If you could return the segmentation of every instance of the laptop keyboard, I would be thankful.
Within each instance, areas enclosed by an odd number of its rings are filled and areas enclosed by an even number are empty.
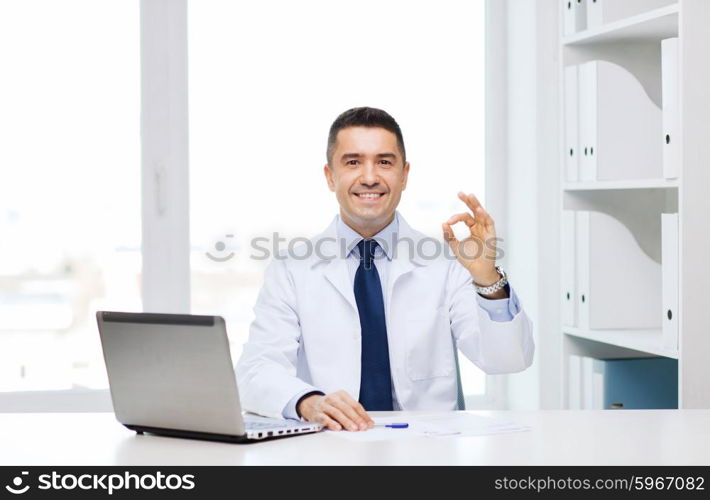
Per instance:
[[[246,429],[253,430],[265,430],[283,428],[295,428],[302,427],[309,424],[298,421],[285,419],[277,419],[273,418],[250,415],[248,416],[244,416],[244,424]]]
[[[286,426],[289,424],[286,422],[281,422],[277,423],[271,422],[247,421],[245,423],[245,427],[251,430],[258,429],[268,429],[281,428]]]

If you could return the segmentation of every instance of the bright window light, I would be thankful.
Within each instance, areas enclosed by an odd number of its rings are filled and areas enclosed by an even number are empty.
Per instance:
[[[141,310],[140,132],[140,88],[139,5],[138,0],[0,0],[0,223],[0,391],[108,387],[94,314],[99,309]]]

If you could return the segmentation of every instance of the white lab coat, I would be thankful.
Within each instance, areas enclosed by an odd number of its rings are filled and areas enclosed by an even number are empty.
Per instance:
[[[357,400],[359,394],[361,359],[360,323],[352,285],[345,258],[327,258],[338,254],[336,239],[336,218],[325,231],[311,240],[312,248],[321,248],[305,257],[283,256],[272,261],[266,269],[264,283],[255,306],[255,319],[250,328],[250,335],[235,369],[243,408],[262,415],[280,417],[287,403],[296,395],[308,389],[329,393],[343,389]],[[404,410],[453,410],[457,408],[457,378],[452,338],[460,351],[485,372],[491,374],[518,372],[531,365],[534,349],[531,321],[522,309],[508,322],[494,322],[479,305],[469,272],[455,260],[442,255],[431,260],[433,241],[409,226],[399,214],[399,243],[390,267],[387,287],[386,318],[392,380],[399,405]],[[424,252],[409,251],[420,243]]]

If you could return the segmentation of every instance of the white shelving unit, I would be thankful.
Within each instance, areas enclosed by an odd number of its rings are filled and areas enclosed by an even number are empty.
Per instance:
[[[710,67],[707,63],[710,44],[710,0],[684,0],[650,11],[643,12],[643,0],[637,0],[639,14],[565,36],[560,33],[560,88],[565,89],[564,68],[592,61],[608,61],[623,67],[637,79],[652,102],[662,110],[661,63],[661,40],[678,37],[679,67],[680,175],[673,179],[658,178],[593,181],[567,181],[565,159],[569,151],[566,142],[564,91],[560,101],[560,145],[561,205],[563,210],[603,212],[621,221],[632,234],[645,254],[660,263],[661,241],[661,213],[678,213],[679,240],[678,349],[665,348],[661,329],[595,330],[566,325],[561,316],[559,324],[562,343],[560,363],[562,406],[568,408],[569,359],[571,355],[605,358],[623,358],[659,356],[678,360],[679,380],[678,408],[710,408],[710,292],[710,194],[710,85]],[[563,265],[560,296],[564,302],[566,294],[563,285],[566,271]],[[564,26],[564,11],[568,2],[560,3],[560,25]],[[625,287],[623,282],[609,283],[608,287]]]
[[[641,179],[637,180],[600,181],[589,181],[563,182],[563,189],[568,192],[577,191],[619,190],[650,189],[674,189],[678,187],[678,181],[674,179]]]
[[[660,329],[646,330],[585,330],[574,327],[566,327],[564,330],[565,335],[577,338],[605,344],[614,347],[621,347],[629,350],[636,351],[641,355],[648,354],[667,357],[674,359],[678,359],[678,352],[662,348],[662,332]],[[625,353],[624,356],[632,357],[636,357]]]
[[[599,27],[588,29],[564,38],[561,44],[569,46],[595,45],[612,42],[632,42],[663,39],[678,36],[678,22],[679,4],[673,4],[668,6],[657,9],[628,18],[609,23]]]

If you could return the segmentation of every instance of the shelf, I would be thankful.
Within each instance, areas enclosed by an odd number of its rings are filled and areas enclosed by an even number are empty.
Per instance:
[[[663,39],[678,36],[678,3],[668,6],[590,29],[571,35],[563,39],[563,46],[580,46],[616,42],[638,42],[659,41]]]
[[[577,254],[575,246],[576,236],[567,211],[598,212],[614,217],[628,229],[645,255],[660,265],[663,242],[661,214],[677,213],[681,231],[678,240],[678,297],[663,297],[662,285],[658,291],[664,303],[671,299],[677,316],[683,320],[677,348],[665,349],[660,316],[657,322],[645,323],[658,327],[638,330],[628,329],[607,330],[556,326],[562,348],[554,355],[564,376],[559,387],[559,393],[566,401],[570,382],[568,356],[575,355],[604,359],[621,359],[657,356],[679,360],[678,408],[710,408],[710,364],[702,353],[710,352],[710,337],[707,333],[707,315],[698,299],[706,290],[710,277],[706,248],[710,242],[706,220],[700,214],[710,213],[710,198],[707,194],[707,160],[710,156],[710,120],[710,97],[706,89],[710,88],[710,69],[705,48],[710,47],[710,0],[629,0],[627,5],[606,14],[613,21],[565,36],[557,32],[557,66],[554,77],[561,95],[553,109],[560,126],[555,126],[558,145],[566,144],[564,119],[578,119],[579,113],[565,114],[564,96],[578,100],[580,93],[569,92],[573,87],[566,88],[564,74],[568,68],[594,61],[616,64],[633,75],[659,110],[663,109],[662,40],[678,37],[678,98],[682,104],[676,117],[684,139],[678,142],[682,160],[681,177],[665,180],[661,171],[654,169],[636,174],[646,178],[617,180],[568,180],[563,148],[552,148],[557,157],[548,161],[560,177],[558,224],[563,226],[559,241],[564,248],[554,254],[553,259],[562,260],[562,280],[567,291],[580,289],[575,278],[576,259],[589,259],[590,272],[604,263],[589,256]],[[560,25],[570,21],[563,8],[557,8]],[[660,129],[657,138],[649,138],[649,144],[663,141]],[[573,317],[574,311],[565,310],[559,319]],[[623,12],[648,10],[619,19]],[[563,299],[562,288],[558,287],[558,300]],[[658,9],[649,5],[669,4]],[[621,133],[618,141],[626,140]],[[611,174],[598,178],[608,179]]]
[[[662,331],[660,329],[654,330],[582,330],[578,328],[568,327],[564,327],[564,334],[610,345],[621,347],[654,355],[678,359],[678,352],[664,349],[663,346]]]
[[[673,189],[678,187],[678,180],[656,179],[637,179],[633,180],[603,181],[586,181],[564,182],[563,187],[564,191],[586,191],[609,190],[623,190],[646,189]]]

